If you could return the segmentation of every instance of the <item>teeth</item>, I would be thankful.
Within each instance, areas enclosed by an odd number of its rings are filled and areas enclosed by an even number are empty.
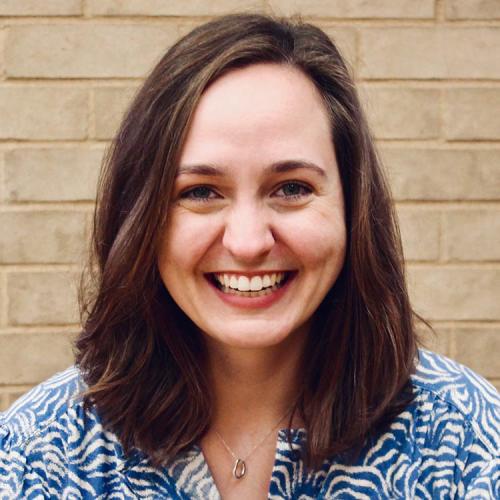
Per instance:
[[[251,291],[256,292],[272,287],[281,282],[285,278],[285,273],[281,272],[279,273],[272,273],[271,275],[267,274],[260,276],[253,276],[251,279],[246,276],[242,275],[214,274],[217,281],[224,287],[245,292]]]
[[[253,291],[258,291],[262,289],[263,287],[263,283],[262,278],[258,276],[255,276],[251,278],[250,283],[250,290]]]
[[[238,287],[237,285],[238,290],[243,291],[249,291],[250,289],[250,281],[248,277],[244,276],[240,276],[238,279]]]

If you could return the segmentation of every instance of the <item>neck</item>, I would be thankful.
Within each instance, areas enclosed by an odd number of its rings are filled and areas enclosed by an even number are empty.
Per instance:
[[[279,424],[280,429],[289,424],[289,410],[295,402],[300,388],[300,361],[306,334],[298,334],[276,346],[250,349],[224,345],[208,340],[209,379],[212,387],[214,398],[214,409],[212,425],[215,429],[223,429],[226,435],[233,429],[241,429],[242,421],[250,434],[262,432],[262,428],[270,428]],[[297,414],[292,423],[292,427],[300,427],[302,423]]]

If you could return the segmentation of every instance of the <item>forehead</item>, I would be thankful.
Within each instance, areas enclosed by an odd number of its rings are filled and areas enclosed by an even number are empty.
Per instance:
[[[304,153],[319,146],[332,148],[329,116],[321,95],[311,80],[299,70],[291,66],[267,63],[252,65],[244,68],[232,70],[217,80],[203,93],[194,114],[183,150],[182,161],[218,161],[217,156],[238,154],[241,159],[253,159],[257,155],[264,161],[277,161],[282,159],[283,154],[301,157]]]

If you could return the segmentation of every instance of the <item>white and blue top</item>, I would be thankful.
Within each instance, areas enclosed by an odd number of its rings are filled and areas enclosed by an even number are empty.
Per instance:
[[[316,471],[306,471],[299,456],[290,449],[286,433],[291,431],[292,449],[299,449],[307,434],[302,430],[280,430],[268,499],[450,499],[500,499],[500,396],[490,384],[466,367],[429,351],[421,350],[416,372],[411,378],[416,395],[415,400],[394,420],[389,429],[368,443],[355,463],[347,464],[334,455]],[[200,447],[195,445],[166,468],[154,468],[146,455],[137,450],[126,457],[115,434],[105,430],[95,409],[84,411],[80,392],[85,386],[77,368],[70,368],[31,390],[0,417],[0,499],[43,499],[47,498],[84,499],[216,499],[220,497]]]

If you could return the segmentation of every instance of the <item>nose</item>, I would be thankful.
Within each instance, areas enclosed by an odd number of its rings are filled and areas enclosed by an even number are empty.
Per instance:
[[[271,227],[268,215],[264,207],[260,208],[251,203],[233,207],[226,217],[222,244],[232,255],[237,260],[243,262],[252,262],[257,261],[269,253],[275,243],[275,239]]]

